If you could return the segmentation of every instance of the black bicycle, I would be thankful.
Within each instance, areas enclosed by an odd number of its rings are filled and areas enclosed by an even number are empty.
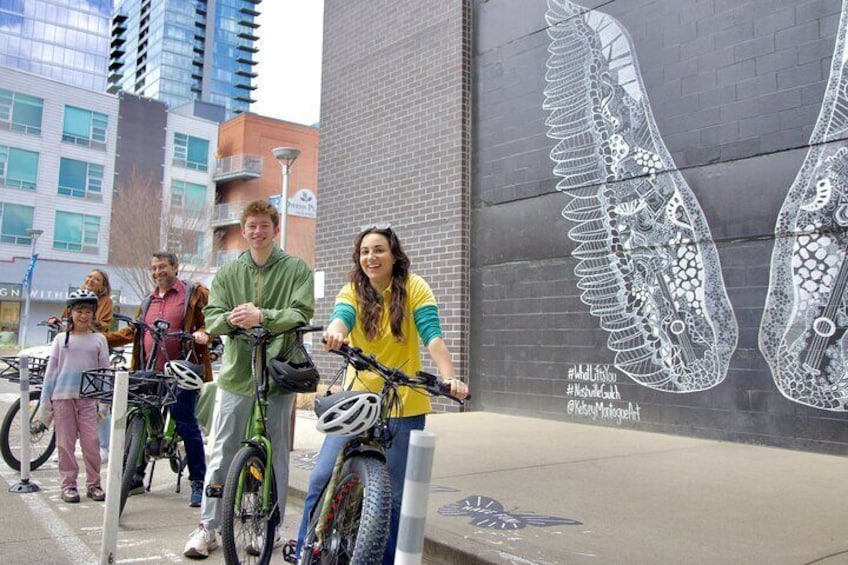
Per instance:
[[[332,352],[344,357],[345,364],[330,386],[341,379],[348,365],[359,371],[369,371],[381,376],[384,382],[379,393],[354,390],[345,390],[316,399],[317,428],[325,434],[351,437],[340,451],[332,474],[310,516],[308,529],[298,563],[303,565],[320,564],[381,564],[389,533],[392,498],[390,477],[386,465],[385,451],[391,445],[393,434],[389,418],[398,403],[397,387],[406,386],[433,397],[446,397],[462,405],[471,398],[460,399],[451,395],[449,385],[440,381],[437,376],[421,371],[414,376],[405,375],[400,369],[384,366],[372,355],[367,355],[359,348],[344,345]]]

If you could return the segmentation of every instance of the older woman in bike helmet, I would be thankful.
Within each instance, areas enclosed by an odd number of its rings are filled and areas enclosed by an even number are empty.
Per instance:
[[[376,357],[382,363],[391,367],[403,367],[404,373],[413,374],[422,369],[419,348],[419,340],[423,343],[443,379],[449,383],[452,395],[463,399],[468,393],[467,385],[457,378],[450,353],[442,337],[437,303],[429,286],[423,278],[410,272],[410,262],[396,234],[389,225],[365,228],[355,239],[349,281],[338,293],[330,322],[324,334],[325,346],[328,350],[349,343]],[[383,562],[390,565],[394,558],[410,431],[424,429],[425,415],[432,410],[429,397],[401,386],[398,390],[400,401],[393,411],[390,426],[395,432],[391,447],[387,452],[387,464],[392,486],[392,511],[390,535]],[[331,475],[334,461],[346,438],[327,435],[309,480],[309,486],[298,536],[297,555],[305,535],[309,517],[324,485]],[[355,381],[350,371],[347,383],[352,389],[379,392],[383,381],[375,375],[370,379],[361,372]]]

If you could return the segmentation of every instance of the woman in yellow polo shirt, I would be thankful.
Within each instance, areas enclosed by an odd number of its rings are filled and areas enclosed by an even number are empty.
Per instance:
[[[467,385],[456,378],[450,353],[442,337],[437,303],[429,285],[420,277],[410,272],[410,262],[391,226],[374,226],[361,232],[355,239],[352,268],[348,282],[337,295],[334,311],[324,335],[325,349],[336,349],[344,342],[360,348],[367,354],[373,354],[382,363],[390,367],[402,367],[404,372],[413,374],[422,369],[418,339],[423,343],[442,377],[450,384],[452,395],[463,399],[468,393]],[[397,392],[401,401],[389,424],[395,435],[386,455],[392,490],[392,511],[390,535],[383,562],[390,565],[394,558],[410,431],[424,429],[425,416],[431,409],[429,397],[401,386]],[[347,438],[327,436],[311,473],[296,549],[297,556],[306,533],[309,515],[332,471],[335,459]],[[379,393],[382,381],[377,375],[368,376],[361,373],[353,383],[353,389],[367,389]]]

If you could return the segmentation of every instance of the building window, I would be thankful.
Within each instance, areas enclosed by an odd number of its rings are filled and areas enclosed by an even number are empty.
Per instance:
[[[69,106],[65,106],[62,141],[88,147],[106,149],[106,134],[108,123],[108,115]]]
[[[0,129],[6,129],[36,135],[41,135],[41,129],[43,106],[43,100],[38,98],[3,89],[0,89]]]
[[[206,207],[206,186],[188,182],[175,180],[172,184],[171,199],[171,205],[186,212],[202,212]]]
[[[173,165],[201,171],[207,171],[208,167],[209,140],[193,137],[185,134],[175,133],[174,144],[174,156]]]
[[[168,243],[168,249],[173,251],[179,258],[181,264],[202,265],[204,232],[187,229],[172,228],[169,232]]]
[[[27,206],[0,202],[0,242],[23,245],[31,245],[31,237],[27,231],[32,229],[34,208]]]
[[[33,190],[36,188],[36,184],[39,154],[34,152],[12,147],[0,146],[0,186],[19,188]]]
[[[101,199],[104,167],[100,165],[72,159],[61,158],[58,193],[67,196],[97,200]]]
[[[56,211],[53,248],[55,249],[95,254],[99,251],[98,246],[100,217],[94,216]]]

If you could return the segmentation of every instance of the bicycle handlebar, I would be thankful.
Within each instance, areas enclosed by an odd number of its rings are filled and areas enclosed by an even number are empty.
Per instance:
[[[149,325],[142,319],[135,319],[125,315],[119,314],[114,314],[114,318],[123,321],[134,328],[150,332],[152,336],[157,336],[161,338],[178,338],[184,341],[193,341],[194,337],[192,333],[183,331],[167,332],[170,325],[168,321],[161,319],[154,320],[153,325]]]
[[[418,371],[415,377],[411,377],[399,369],[390,368],[379,362],[373,354],[367,355],[360,348],[351,346],[347,344],[342,344],[339,349],[333,349],[329,351],[344,358],[347,363],[351,365],[357,370],[372,370],[387,380],[395,384],[419,388],[423,388],[433,396],[441,396],[463,405],[472,398],[469,393],[463,400],[450,394],[450,385],[446,382],[442,381],[435,375],[422,371]]]
[[[285,334],[289,334],[294,333],[301,337],[305,333],[323,330],[323,326],[319,326],[309,325],[299,326],[279,332],[274,332],[258,325],[247,328],[237,327],[228,334],[231,337],[246,337],[252,343],[259,344],[263,342],[268,342]]]

